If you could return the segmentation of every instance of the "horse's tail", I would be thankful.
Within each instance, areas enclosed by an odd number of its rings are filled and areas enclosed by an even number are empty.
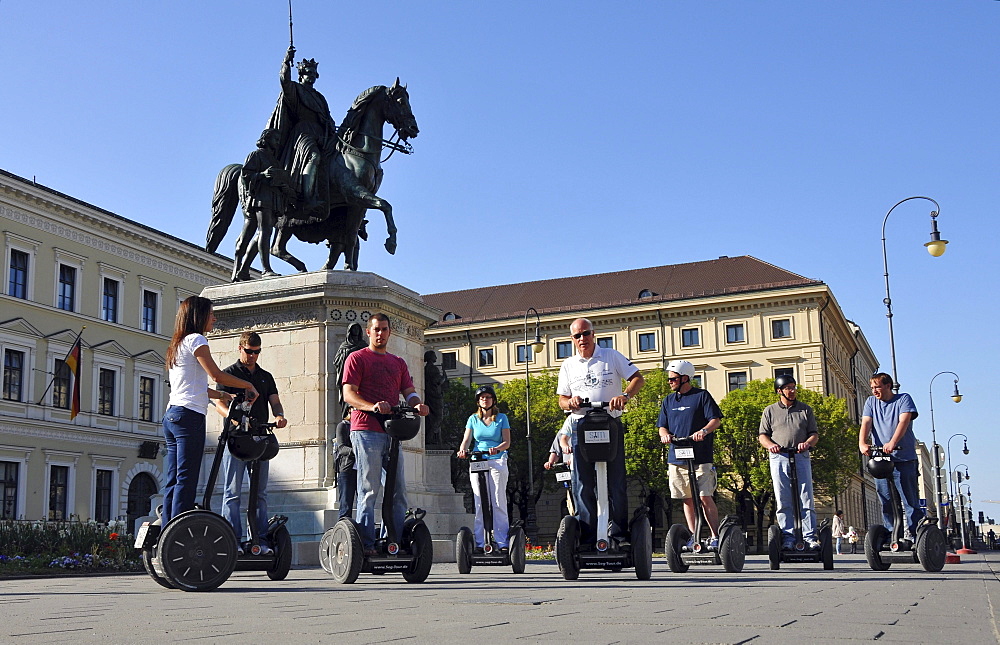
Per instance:
[[[239,179],[242,168],[242,164],[229,164],[221,170],[215,182],[212,204],[212,216],[206,239],[206,249],[210,252],[215,252],[218,248],[229,229],[239,201],[238,189]]]

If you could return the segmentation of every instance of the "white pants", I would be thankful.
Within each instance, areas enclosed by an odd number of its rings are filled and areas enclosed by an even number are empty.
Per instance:
[[[493,516],[493,533],[496,541],[500,547],[507,547],[509,524],[507,506],[506,488],[509,474],[507,464],[508,455],[506,451],[500,458],[487,460],[490,467],[486,479],[489,500],[491,504]],[[474,533],[476,547],[482,547],[486,544],[482,508],[482,502],[479,484],[479,472],[470,472],[470,480],[475,502],[475,512]]]

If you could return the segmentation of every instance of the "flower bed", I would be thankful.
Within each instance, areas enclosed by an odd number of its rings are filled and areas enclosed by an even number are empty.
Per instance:
[[[0,576],[8,575],[39,574],[68,571],[85,573],[123,571],[142,571],[142,565],[132,544],[132,537],[124,532],[125,522],[113,521],[106,525],[95,522],[0,520]]]

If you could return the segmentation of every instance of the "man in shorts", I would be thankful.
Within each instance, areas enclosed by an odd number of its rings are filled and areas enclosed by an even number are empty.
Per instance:
[[[695,373],[694,365],[687,361],[672,361],[667,365],[668,379],[672,392],[662,402],[658,422],[658,431],[662,443],[670,444],[668,472],[672,499],[683,499],[684,512],[688,527],[693,535],[687,546],[691,549],[700,536],[694,535],[696,524],[696,509],[689,480],[687,460],[677,459],[671,437],[683,438],[690,437],[694,442],[694,466],[702,504],[711,533],[709,548],[718,548],[719,525],[718,510],[713,497],[718,482],[713,464],[714,432],[721,424],[722,413],[710,393],[693,385],[691,379]]]

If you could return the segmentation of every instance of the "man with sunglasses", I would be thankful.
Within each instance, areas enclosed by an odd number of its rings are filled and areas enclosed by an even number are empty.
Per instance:
[[[690,361],[674,360],[667,365],[668,381],[672,391],[662,402],[658,420],[658,432],[662,443],[671,445],[668,456],[668,476],[672,499],[683,499],[685,519],[693,535],[696,525],[696,509],[688,475],[687,460],[681,460],[676,457],[671,437],[685,438],[689,437],[693,440],[695,474],[703,509],[711,531],[710,548],[718,548],[719,525],[718,510],[713,497],[717,484],[717,478],[714,466],[714,432],[721,424],[722,413],[714,399],[708,391],[695,387],[691,381],[696,369]],[[692,535],[687,547],[692,548],[700,536]]]
[[[576,427],[586,412],[580,406],[585,398],[593,402],[608,402],[613,423],[621,424],[618,419],[627,403],[643,386],[644,380],[639,371],[626,357],[616,350],[597,346],[592,323],[583,317],[574,321],[569,328],[577,354],[566,359],[561,365],[557,388],[560,407],[570,412],[572,444],[566,452],[574,453],[577,445]],[[577,512],[581,528],[581,545],[593,545],[596,539],[597,502],[596,497],[596,469],[594,463],[585,461],[583,453],[574,457],[574,473],[573,486]],[[628,507],[625,464],[624,434],[619,427],[618,437],[620,442],[615,460],[608,462],[608,485],[611,526],[608,535],[620,545],[629,542]],[[622,380],[628,382],[623,393]]]
[[[271,374],[257,364],[262,344],[260,336],[253,331],[244,331],[239,338],[239,360],[228,367],[224,371],[252,383],[260,394],[251,406],[250,415],[257,423],[268,423],[268,405],[274,415],[277,428],[284,428],[287,424],[274,379]],[[232,524],[239,542],[243,542],[243,522],[240,515],[242,489],[248,463],[235,458],[226,447],[222,459],[222,473],[224,485],[222,516]],[[262,461],[257,463],[260,475],[256,518],[258,535],[266,536],[268,520],[267,497],[268,461]],[[260,542],[262,556],[272,553],[271,545],[262,537]],[[222,416],[227,417],[229,412],[228,405],[217,400],[216,407]],[[221,390],[238,393],[239,389],[217,386]],[[242,546],[238,550],[242,555]]]

